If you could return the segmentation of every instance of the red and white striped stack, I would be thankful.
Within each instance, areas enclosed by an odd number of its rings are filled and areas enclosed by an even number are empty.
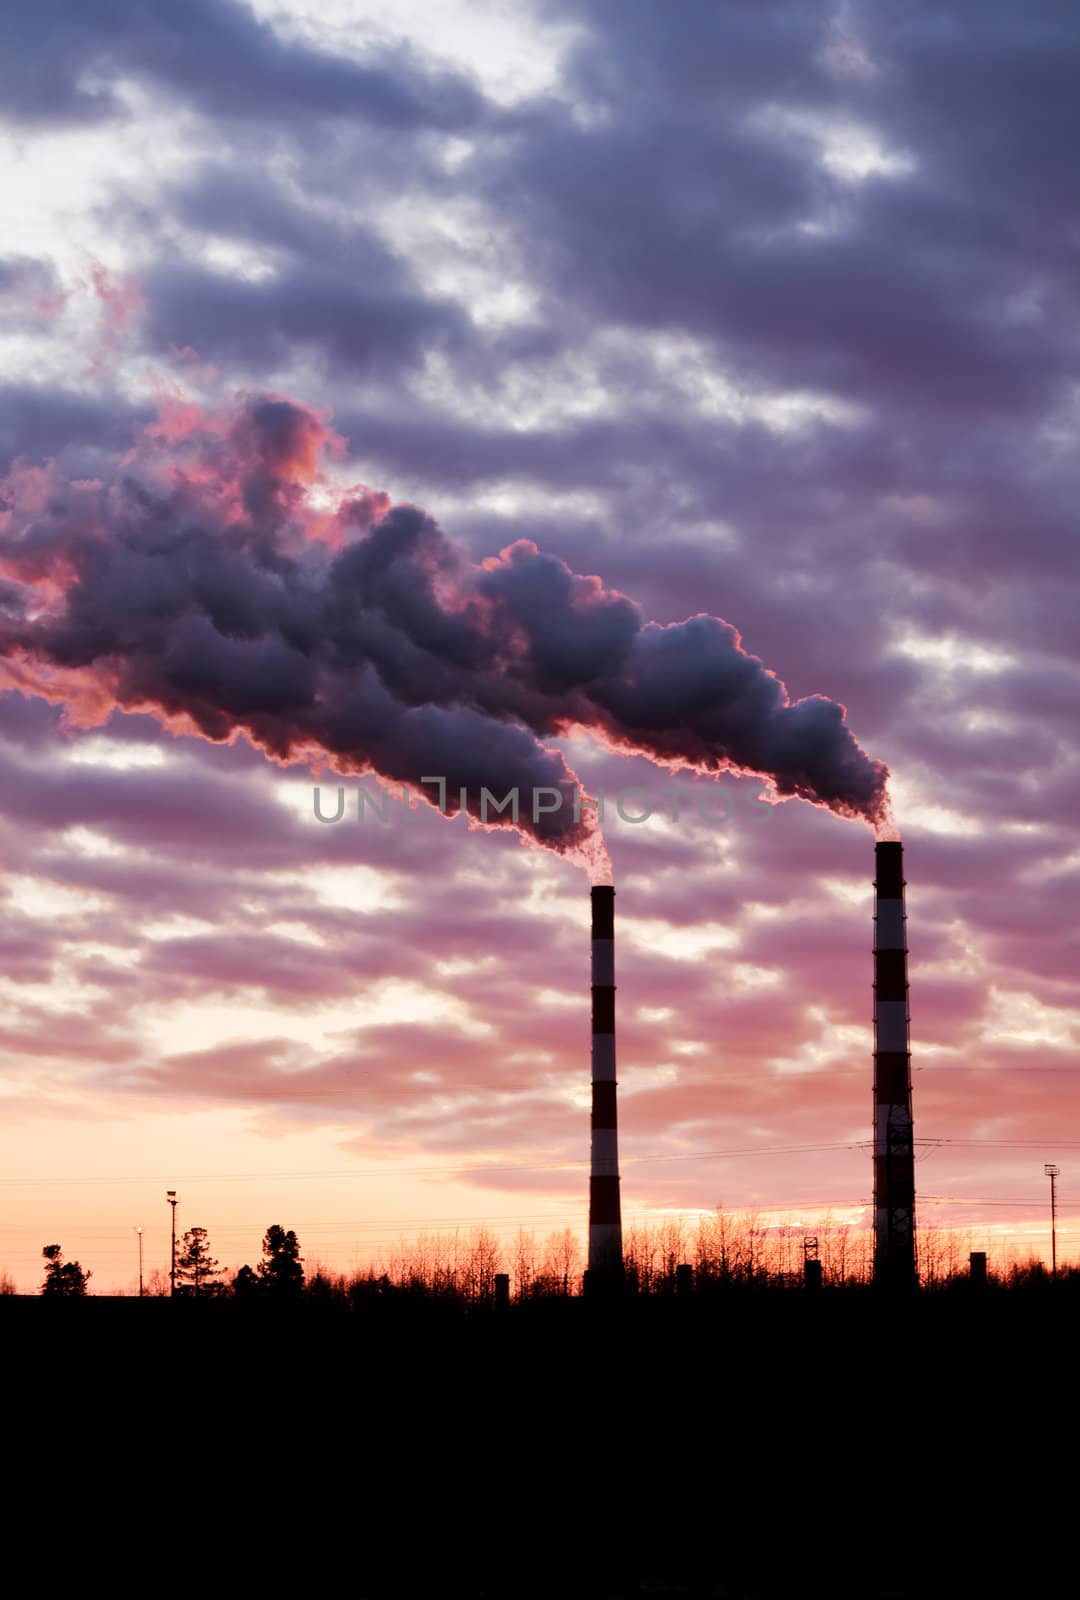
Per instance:
[[[884,1287],[911,1288],[917,1284],[915,1245],[915,1190],[907,967],[907,948],[902,846],[899,841],[879,841],[876,846],[874,969],[874,1282]]]
[[[591,891],[592,927],[591,963],[592,999],[592,1093],[588,1264],[590,1288],[621,1281],[623,1268],[620,1189],[618,1154],[615,1048],[614,887],[594,886]]]

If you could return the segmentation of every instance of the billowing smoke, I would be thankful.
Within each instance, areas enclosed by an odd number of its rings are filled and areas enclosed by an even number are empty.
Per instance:
[[[0,549],[0,647],[13,683],[71,704],[85,721],[117,707],[147,711],[218,741],[245,734],[275,760],[322,762],[341,773],[371,772],[414,788],[425,775],[444,776],[449,811],[463,788],[477,817],[482,792],[520,791],[519,831],[602,872],[603,849],[590,812],[569,803],[579,785],[560,754],[542,741],[583,728],[614,749],[645,756],[668,768],[759,775],[775,797],[796,796],[878,826],[885,820],[887,768],[864,753],[846,724],[844,707],[818,695],[794,702],[727,622],[702,614],[671,626],[647,622],[635,602],[521,540],[477,566],[421,510],[360,488],[332,498],[318,482],[319,453],[340,444],[315,414],[286,400],[257,397],[225,417],[176,406],[124,459],[93,479],[72,479],[58,467],[16,470],[2,487]],[[565,803],[532,819],[531,795],[557,789]],[[487,810],[490,825],[516,825]]]

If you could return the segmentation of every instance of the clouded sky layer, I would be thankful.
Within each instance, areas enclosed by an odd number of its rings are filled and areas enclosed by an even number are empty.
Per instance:
[[[1078,1098],[1077,603],[1077,106],[1080,24],[1070,6],[599,1],[537,7],[475,3],[239,5],[227,0],[15,0],[0,81],[7,220],[0,261],[0,445],[7,561],[26,520],[56,524],[55,485],[137,487],[148,440],[165,449],[205,417],[249,415],[262,397],[287,398],[344,441],[303,489],[314,517],[360,487],[421,508],[472,564],[524,539],[669,625],[703,612],[726,620],[793,698],[839,701],[860,744],[887,767],[907,849],[916,1128],[923,1221],[974,1224],[1042,1248],[1043,1160],[1060,1160],[1066,1212]],[[422,1227],[490,1219],[505,1235],[583,1222],[588,1102],[587,892],[566,859],[435,817],[357,822],[317,823],[309,771],[118,711],[97,727],[13,686],[0,700],[4,1111],[0,1262],[31,1288],[41,1245],[57,1237],[109,1286],[131,1280],[136,1222],[162,1258],[166,1185],[231,1265],[252,1256],[269,1221],[297,1227],[308,1253],[345,1266]],[[634,1218],[725,1205],[862,1216],[869,1193],[872,836],[863,826],[799,801],[762,807],[757,780],[674,775],[569,735],[545,740],[591,790],[649,789],[664,820],[605,819],[618,894],[624,1209]]]

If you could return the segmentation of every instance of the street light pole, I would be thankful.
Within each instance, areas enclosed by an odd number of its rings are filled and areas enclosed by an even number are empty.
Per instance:
[[[172,1209],[171,1234],[170,1281],[170,1297],[175,1296],[176,1290],[176,1208],[178,1203],[177,1192],[170,1189],[167,1193],[167,1200]]]
[[[1056,1180],[1060,1173],[1060,1169],[1056,1164],[1044,1164],[1044,1171],[1050,1180],[1051,1206],[1052,1279],[1054,1282],[1057,1277],[1056,1240]]]
[[[144,1295],[143,1264],[143,1229],[141,1225],[137,1227],[138,1245],[139,1279],[139,1296],[141,1299]]]

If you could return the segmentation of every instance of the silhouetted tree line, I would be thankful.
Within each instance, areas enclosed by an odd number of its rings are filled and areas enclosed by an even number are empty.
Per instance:
[[[230,1294],[241,1301],[297,1298],[304,1289],[305,1277],[299,1242],[295,1232],[274,1224],[264,1234],[261,1259],[254,1268],[249,1264],[242,1265],[228,1284],[222,1279],[220,1264],[212,1257],[206,1228],[193,1228],[184,1234],[176,1265],[176,1291],[178,1295],[219,1297]]]
[[[230,1296],[241,1299],[280,1300],[299,1297],[305,1288],[304,1270],[297,1233],[274,1224],[264,1234],[261,1258],[255,1268],[245,1263],[228,1283],[224,1278],[220,1263],[213,1256],[206,1227],[192,1227],[179,1240],[175,1266],[175,1294],[182,1298],[220,1298]],[[41,1291],[44,1296],[78,1297],[87,1295],[87,1283],[92,1274],[77,1261],[64,1261],[60,1244],[49,1244],[42,1252],[46,1265]],[[154,1268],[147,1279],[146,1290],[150,1297],[159,1298],[170,1295],[169,1274]],[[15,1293],[15,1286],[7,1273],[0,1276],[0,1293]]]
[[[481,1226],[467,1234],[424,1234],[392,1251],[384,1262],[351,1275],[316,1266],[308,1280],[306,1294],[323,1302],[358,1305],[375,1298],[449,1304],[464,1308],[494,1301],[496,1273],[506,1273],[515,1303],[580,1295],[585,1261],[581,1244],[573,1230],[564,1229],[540,1241],[524,1229],[507,1244]],[[659,1225],[630,1227],[623,1239],[627,1292],[643,1297],[673,1295],[679,1291],[678,1267],[690,1265],[692,1293],[797,1290],[803,1289],[805,1227],[764,1222],[758,1214],[717,1212],[690,1226],[677,1218]],[[873,1241],[870,1231],[827,1219],[815,1232],[824,1288],[856,1291],[871,1282]],[[933,1290],[967,1285],[972,1234],[926,1227],[919,1238],[923,1288]],[[1022,1290],[1050,1282],[1048,1270],[1037,1260],[1011,1261],[1002,1254],[987,1280],[990,1289]],[[1059,1279],[1080,1292],[1080,1268],[1059,1269]]]
[[[585,1261],[580,1239],[569,1227],[541,1239],[522,1229],[508,1244],[483,1225],[466,1234],[426,1233],[390,1252],[385,1261],[349,1275],[316,1265],[306,1276],[297,1233],[274,1224],[264,1234],[260,1261],[242,1266],[229,1282],[212,1254],[207,1229],[195,1226],[182,1235],[176,1261],[176,1295],[260,1303],[301,1301],[354,1306],[373,1298],[436,1302],[465,1308],[494,1302],[497,1276],[505,1273],[515,1302],[573,1297],[581,1293]],[[623,1239],[626,1292],[642,1297],[663,1296],[690,1289],[694,1294],[803,1288],[807,1229],[802,1224],[769,1222],[756,1212],[732,1213],[720,1209],[691,1223],[675,1217],[655,1225],[629,1227]],[[873,1241],[870,1230],[828,1217],[813,1232],[823,1288],[857,1289],[871,1282]],[[920,1284],[927,1291],[968,1284],[970,1251],[977,1246],[973,1232],[922,1226],[918,1238]],[[1021,1260],[981,1242],[988,1255],[988,1289],[1035,1290],[1050,1283],[1049,1270],[1036,1258]],[[44,1248],[43,1296],[85,1297],[90,1273],[77,1261],[64,1261],[60,1244]],[[147,1290],[154,1297],[169,1294],[168,1275],[154,1271]],[[1080,1291],[1080,1267],[1062,1266],[1058,1280]]]

